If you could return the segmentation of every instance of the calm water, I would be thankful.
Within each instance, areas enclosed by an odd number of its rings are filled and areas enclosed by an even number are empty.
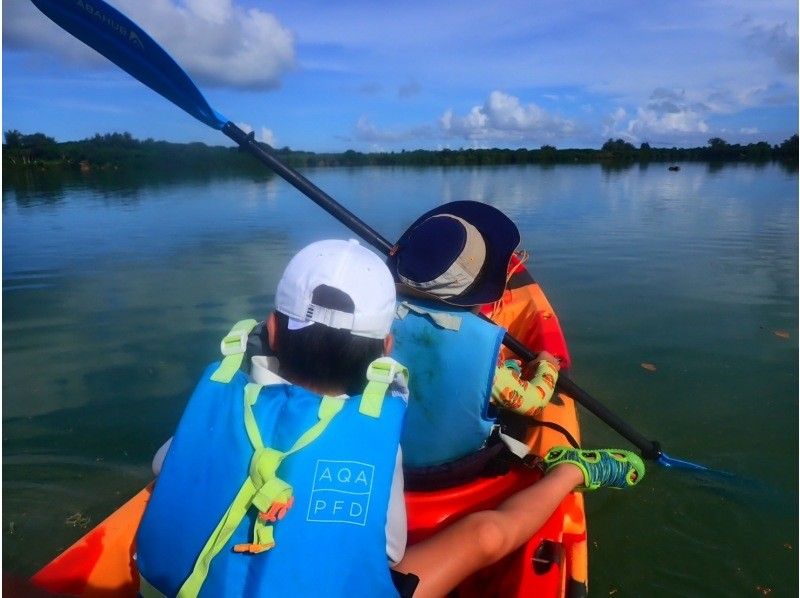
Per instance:
[[[306,174],[387,238],[394,239],[424,210],[453,199],[476,199],[498,206],[516,221],[532,258],[531,267],[559,314],[574,360],[574,379],[644,433],[662,442],[667,453],[738,474],[731,480],[652,467],[644,483],[631,492],[598,492],[588,497],[592,595],[639,596],[796,596],[798,584],[798,176],[773,165],[712,167],[687,163],[675,174],[662,165],[607,171],[598,166],[514,167],[471,169],[321,169]],[[3,180],[3,568],[29,575],[148,481],[150,456],[172,432],[189,392],[230,324],[245,316],[263,317],[270,309],[277,277],[292,253],[320,237],[347,237],[349,232],[283,182],[273,179],[150,180],[112,175],[101,178]],[[625,445],[588,413],[582,419],[588,445]]]

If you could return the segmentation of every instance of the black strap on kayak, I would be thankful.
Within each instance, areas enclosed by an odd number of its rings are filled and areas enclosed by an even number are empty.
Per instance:
[[[554,430],[562,434],[568,443],[575,448],[580,448],[580,444],[568,429],[557,423],[548,421],[541,420],[533,416],[529,416],[506,410],[502,410],[499,416],[499,420],[503,428],[503,432],[513,437],[523,441],[527,437],[529,428],[537,426],[544,427]],[[550,403],[563,405],[563,403],[556,393]]]
[[[500,475],[507,472],[510,466],[501,459],[504,452],[510,453],[498,434],[493,433],[482,448],[464,457],[443,464],[424,467],[414,467],[404,466],[404,481],[406,490],[425,492],[444,489],[460,485],[482,477]],[[516,457],[517,462],[522,461]]]
[[[432,491],[453,487],[467,483],[485,475],[490,462],[502,452],[505,447],[501,444],[492,444],[460,459],[439,465],[418,468],[404,467],[404,481],[406,490],[423,492]]]
[[[492,477],[505,474],[514,466],[521,466],[531,468],[541,467],[541,457],[530,454],[522,458],[514,454],[500,438],[499,431],[507,435],[524,442],[531,427],[538,426],[554,430],[562,434],[568,443],[575,448],[580,448],[580,444],[568,429],[557,423],[502,410],[498,420],[500,426],[495,428],[484,446],[479,450],[459,459],[439,465],[424,467],[414,467],[404,466],[404,480],[406,490],[426,492],[445,489],[467,483],[479,477]]]
[[[580,448],[580,445],[571,433],[564,427],[554,422],[537,420],[533,420],[529,423],[534,426],[542,426],[557,431],[563,435],[573,448]]]
[[[443,464],[425,467],[414,467],[404,466],[405,490],[425,492],[446,489],[467,483],[482,477],[495,477],[506,474],[514,467],[543,470],[543,462],[541,457],[531,454],[521,457],[512,452],[500,437],[500,431],[507,435],[506,429],[496,427],[482,448],[462,458]]]

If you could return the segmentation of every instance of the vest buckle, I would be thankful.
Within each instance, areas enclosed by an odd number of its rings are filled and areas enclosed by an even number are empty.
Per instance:
[[[369,382],[374,382],[389,385],[393,382],[396,374],[399,371],[398,364],[395,360],[389,357],[382,357],[373,361],[368,368],[366,377]]]
[[[287,512],[294,505],[294,496],[290,496],[287,501],[283,502],[277,501],[273,502],[267,511],[259,513],[258,517],[263,522],[269,522],[273,523],[284,518]]]
[[[220,352],[225,356],[241,354],[246,351],[247,343],[249,332],[244,330],[236,331],[232,330],[220,341]]]

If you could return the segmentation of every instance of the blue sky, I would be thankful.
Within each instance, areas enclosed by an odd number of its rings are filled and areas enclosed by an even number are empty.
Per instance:
[[[718,135],[729,142],[782,141],[798,131],[798,8],[796,0],[698,0],[514,1],[462,0],[458,2],[331,0],[111,0],[112,4],[149,32],[191,76],[214,109],[273,145],[316,151],[396,151],[400,149],[482,147],[598,147],[610,137],[657,146],[697,146]],[[193,119],[52,24],[27,0],[3,0],[3,128],[46,133],[61,141],[80,139],[99,133],[127,130],[136,137],[227,144],[226,137]]]

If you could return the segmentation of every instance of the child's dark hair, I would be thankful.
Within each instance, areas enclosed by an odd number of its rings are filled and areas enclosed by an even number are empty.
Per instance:
[[[288,330],[288,316],[276,311],[277,325],[277,344],[275,352],[280,364],[280,373],[285,377],[327,388],[344,388],[349,395],[361,394],[366,384],[366,372],[370,363],[381,356],[383,352],[384,340],[357,336],[344,329],[336,329],[317,323],[298,330]],[[345,294],[341,293],[350,302],[350,306],[329,305],[333,308],[352,312],[352,302]],[[331,290],[329,286],[324,294],[329,295]]]

